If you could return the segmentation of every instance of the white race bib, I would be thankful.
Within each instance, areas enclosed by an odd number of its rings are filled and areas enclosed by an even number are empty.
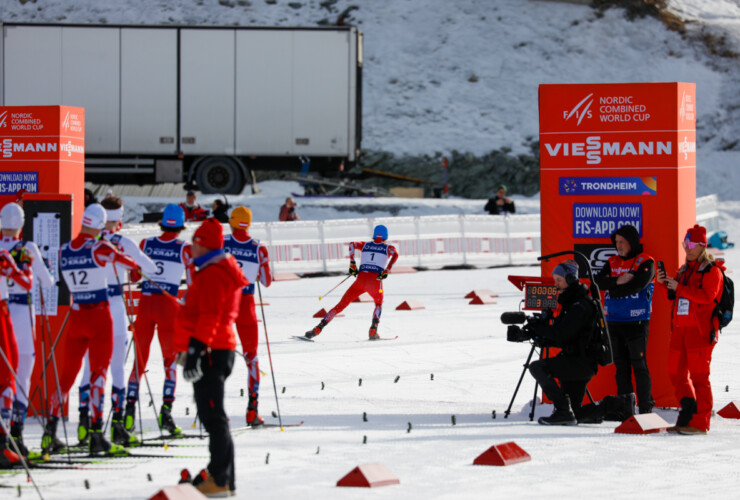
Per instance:
[[[689,313],[689,309],[690,301],[685,298],[681,297],[678,299],[677,314],[678,315],[688,315]]]

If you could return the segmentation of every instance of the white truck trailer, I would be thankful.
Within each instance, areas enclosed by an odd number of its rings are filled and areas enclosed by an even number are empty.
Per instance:
[[[300,155],[310,156],[313,170],[334,171],[343,163],[348,167],[359,157],[361,139],[362,33],[355,27],[310,28],[273,28],[22,24],[4,23],[0,40],[0,105],[65,105],[85,107],[86,179],[101,182],[184,182],[207,193],[240,193],[252,170],[269,169],[298,170]]]

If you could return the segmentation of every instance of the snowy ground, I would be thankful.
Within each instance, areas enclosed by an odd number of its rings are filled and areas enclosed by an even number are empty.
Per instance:
[[[526,404],[532,398],[533,380],[527,375],[508,420],[502,419],[530,345],[507,343],[499,317],[501,312],[518,308],[519,292],[505,280],[508,274],[537,274],[537,267],[476,270],[451,270],[392,275],[385,284],[386,304],[380,328],[384,336],[399,336],[399,340],[375,343],[365,341],[373,305],[353,304],[311,344],[288,338],[309,329],[317,320],[311,317],[319,308],[333,306],[346,285],[321,301],[317,300],[340,280],[334,277],[278,282],[264,291],[265,311],[282,421],[286,423],[305,421],[299,428],[249,430],[235,435],[238,498],[413,498],[491,498],[491,494],[514,498],[571,498],[575,489],[603,498],[648,497],[697,498],[727,498],[740,481],[740,421],[713,417],[711,432],[705,438],[670,435],[629,436],[613,434],[615,423],[550,429],[528,421]],[[207,463],[206,441],[186,440],[183,447],[139,449],[169,457],[160,459],[120,459],[82,471],[33,471],[46,499],[143,499],[176,482],[182,467],[197,471]],[[729,326],[715,352],[712,377],[716,410],[740,396],[736,370],[740,346],[740,321]],[[335,487],[336,482],[358,464],[382,462],[402,483],[373,491]],[[513,440],[531,454],[533,461],[505,468],[472,466],[473,459],[493,445]],[[233,428],[244,425],[246,369],[240,361],[227,385],[227,405]],[[269,415],[277,409],[265,344],[259,346],[262,370],[261,411],[268,422],[278,422]],[[174,411],[176,420],[189,432],[195,410],[189,385],[181,381]],[[469,306],[463,296],[475,288],[488,288],[501,294],[496,305]],[[161,359],[154,345],[149,375],[157,406],[161,403]],[[41,427],[29,418],[25,440],[36,448],[40,443]],[[0,474],[0,485],[28,487],[24,474]],[[395,307],[405,299],[417,299],[427,308],[419,311],[395,311]],[[153,410],[144,406],[145,429],[156,428]],[[740,265],[740,251],[726,253],[731,268]],[[676,411],[660,409],[659,414],[672,424]],[[537,416],[549,414],[551,406],[538,407]],[[36,496],[31,490],[24,490],[24,499]]]

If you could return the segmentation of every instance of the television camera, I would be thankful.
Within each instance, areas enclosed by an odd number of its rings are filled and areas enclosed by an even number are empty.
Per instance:
[[[504,312],[501,316],[501,323],[508,325],[507,332],[507,341],[520,343],[527,341],[534,341],[537,345],[541,339],[534,338],[534,326],[539,324],[542,325],[548,325],[553,318],[553,313],[551,309],[545,309],[541,312],[527,316],[524,312]]]

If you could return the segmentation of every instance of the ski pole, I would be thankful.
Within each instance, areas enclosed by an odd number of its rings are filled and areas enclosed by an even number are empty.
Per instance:
[[[15,452],[18,456],[26,472],[28,478],[33,485],[41,500],[43,500],[43,496],[31,473],[25,458],[21,453],[18,445],[11,436],[9,440]],[[9,428],[4,419],[0,415],[0,425],[7,436],[10,436],[10,432]],[[19,490],[19,496],[20,494],[20,488]]]
[[[260,302],[260,306],[265,336],[266,344],[270,366],[272,380],[276,402],[277,412],[281,431],[285,431],[284,430],[282,423],[277,391],[271,354],[268,335],[266,322],[259,278],[257,280],[257,286]]]
[[[175,300],[179,300],[177,296],[174,295],[167,291],[143,272],[142,270],[138,270],[139,274],[145,279],[153,285],[160,291],[164,294],[169,296],[175,299]]]
[[[322,296],[319,296],[318,299],[321,300],[322,300],[322,298],[328,295],[332,292],[342,284],[353,275],[350,275],[352,274],[348,275],[335,286],[330,290]],[[261,298],[260,301],[261,303]]]
[[[51,361],[52,356],[64,330],[68,321],[71,311],[71,307],[70,307],[58,333],[56,338],[51,346],[49,357],[47,357],[44,363],[43,367],[44,371],[48,366]],[[51,343],[51,331],[50,327],[48,323],[48,315],[47,318],[47,332],[49,336],[49,340]],[[34,398],[39,388],[37,385],[30,397]],[[43,298],[42,300],[42,308],[43,306]]]
[[[142,375],[139,371],[138,363],[139,359],[138,343],[135,342],[135,328],[131,313],[128,304],[125,300],[125,295],[123,295],[123,290],[115,263],[113,267],[118,287],[124,299],[124,305],[129,322],[133,329],[134,339],[131,343],[134,343],[135,361],[135,369],[137,377]],[[162,428],[156,411],[156,407],[151,389],[146,372],[144,372],[143,376],[146,383],[147,389],[150,396],[151,405],[160,431],[160,435],[163,436],[162,432]],[[139,405],[140,421],[140,433],[143,441],[143,423],[141,415],[141,405]],[[141,379],[138,377],[139,384]],[[146,278],[142,272],[141,274]]]
[[[60,382],[54,349],[56,346],[56,342],[55,342],[50,355],[51,357],[55,378],[57,395],[60,407],[60,411],[61,413],[61,408],[64,404],[64,401],[61,389]],[[64,418],[62,418],[62,424],[65,440],[65,444],[69,450],[69,442],[67,429],[66,422]],[[69,454],[67,455],[69,463],[71,463],[71,458]],[[51,415],[47,415],[47,422],[51,417]],[[61,337],[61,329],[59,335],[57,338],[57,340]],[[66,319],[65,317],[65,326],[68,317],[69,319],[69,313]],[[64,324],[62,328],[63,330]]]
[[[136,339],[135,338],[135,328],[134,324],[130,322],[132,333],[132,343],[135,347],[135,353],[134,368],[137,379],[137,384],[140,384],[140,378],[138,354]],[[143,431],[143,420],[141,404],[138,404],[139,426],[141,441],[143,442],[144,438]],[[128,294],[130,302],[130,307],[134,306],[132,289],[131,291],[130,281],[128,284]],[[138,398],[138,387],[137,389],[137,400]],[[126,359],[128,356],[128,351],[127,353]],[[160,435],[162,434],[160,428]],[[124,301],[126,300],[124,296]]]

